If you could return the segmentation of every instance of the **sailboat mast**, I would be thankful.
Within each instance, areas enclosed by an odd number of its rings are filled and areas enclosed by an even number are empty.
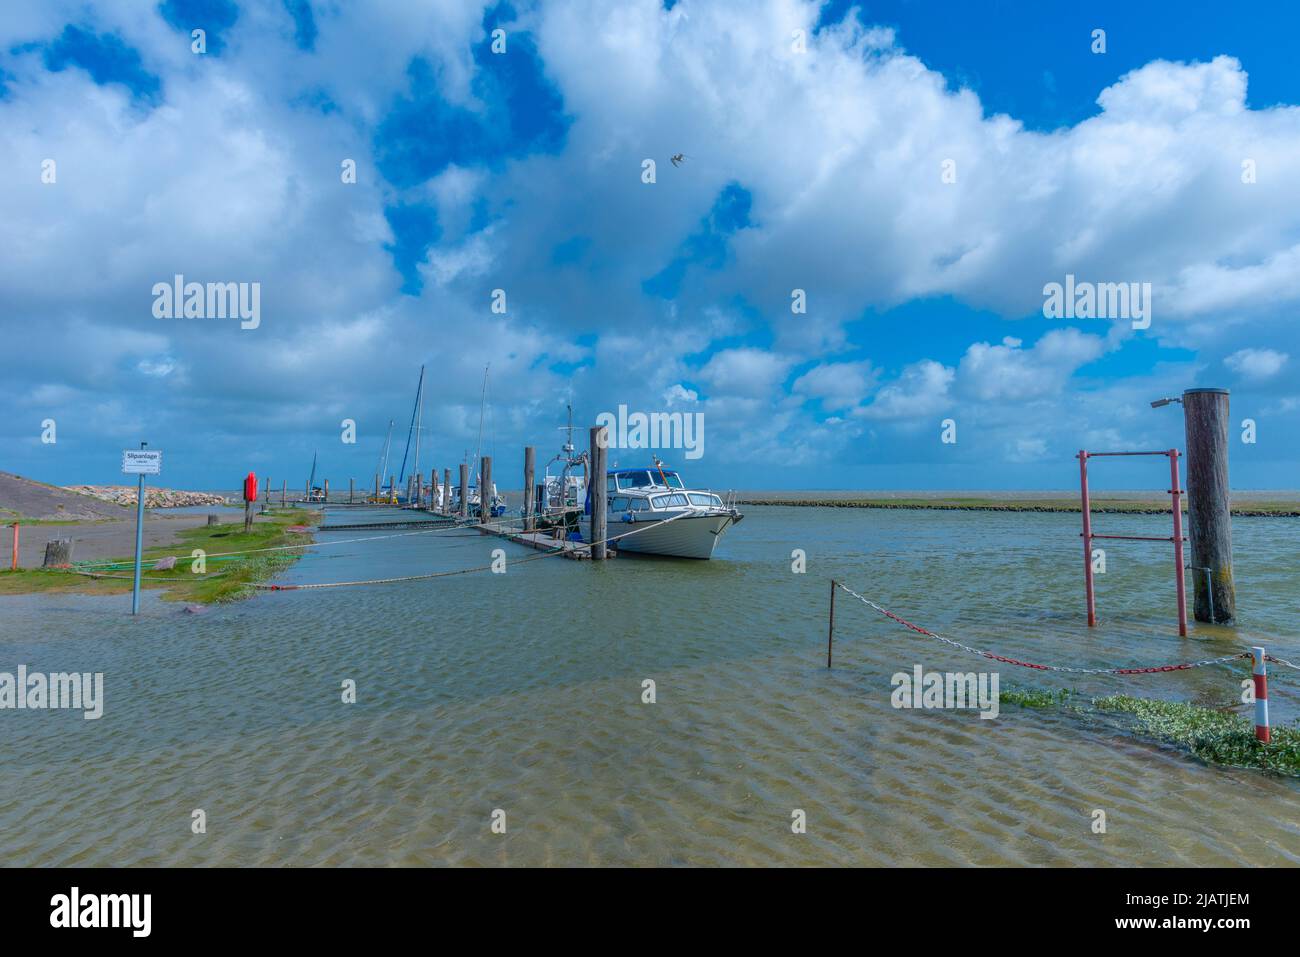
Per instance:
[[[419,475],[420,439],[422,428],[422,392],[425,367],[422,364],[421,368],[416,400],[417,410],[417,414],[415,430],[415,451],[413,471]]]
[[[381,480],[381,484],[387,476],[387,467],[391,443],[391,438],[394,421],[390,419],[382,458],[382,462],[380,472]]]
[[[412,436],[415,430],[416,424],[416,416],[419,406],[419,399],[422,392],[422,386],[424,371],[424,367],[422,364],[417,391],[416,405],[413,408],[410,424],[408,427],[408,436],[406,445],[404,451],[401,467],[397,478],[399,482],[405,480],[405,469],[411,449]]]
[[[484,414],[486,399],[486,391],[490,366],[490,361],[485,367],[481,396],[480,418],[478,434],[478,441],[476,449],[476,463],[481,461]]]

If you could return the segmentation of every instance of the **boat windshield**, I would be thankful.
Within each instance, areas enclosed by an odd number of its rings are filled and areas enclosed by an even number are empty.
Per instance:
[[[620,490],[652,488],[656,486],[683,489],[684,485],[678,474],[673,471],[653,469],[643,471],[639,470],[616,474],[616,487]]]
[[[689,497],[692,505],[720,508],[722,507],[722,502],[718,496],[710,493],[690,492]]]

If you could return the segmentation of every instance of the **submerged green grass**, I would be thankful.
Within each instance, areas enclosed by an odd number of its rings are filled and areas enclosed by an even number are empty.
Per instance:
[[[265,582],[292,565],[302,554],[300,548],[283,548],[312,541],[309,533],[289,532],[289,527],[318,524],[322,513],[287,509],[273,509],[246,534],[242,520],[211,526],[199,526],[178,532],[175,543],[146,549],[143,558],[142,589],[165,589],[164,600],[207,604],[240,600],[255,593],[254,583]],[[73,570],[36,568],[0,572],[0,594],[58,593],[113,594],[130,591],[133,561],[127,556],[116,560],[96,561],[80,566],[80,570],[94,573],[95,578]],[[190,554],[197,547],[209,554],[207,574],[199,575],[192,573]],[[176,568],[168,570],[151,568],[159,558],[177,556]],[[283,549],[276,551],[253,551],[270,548]]]
[[[1000,689],[998,697],[1001,703],[1011,703],[1021,707],[1041,709],[1046,708],[1060,708],[1066,706],[1069,699],[1074,693],[1068,689],[1061,689],[1057,691],[1052,691],[1011,686],[1005,689]]]
[[[1300,777],[1300,725],[1272,726],[1270,743],[1256,741],[1252,719],[1227,710],[1180,702],[1121,695],[1088,698],[1071,689],[1048,690],[1011,686],[999,692],[1000,702],[1033,709],[1056,709],[1084,715],[1102,714],[1121,717],[1129,729],[1139,737],[1176,747],[1211,765],[1258,770],[1291,777]]]
[[[1101,711],[1130,715],[1139,734],[1183,748],[1208,763],[1224,766],[1259,769],[1283,775],[1300,777],[1300,729],[1294,725],[1272,727],[1270,743],[1265,744],[1255,739],[1253,720],[1234,713],[1184,703],[1116,695],[1095,699],[1092,703]]]

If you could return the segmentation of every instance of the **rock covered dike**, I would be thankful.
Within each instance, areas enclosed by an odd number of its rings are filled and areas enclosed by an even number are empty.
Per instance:
[[[226,497],[218,494],[175,490],[171,489],[146,487],[145,508],[168,508],[194,506],[228,505]],[[63,487],[68,491],[88,495],[103,501],[125,506],[135,506],[137,491],[136,486],[100,485],[75,485]]]

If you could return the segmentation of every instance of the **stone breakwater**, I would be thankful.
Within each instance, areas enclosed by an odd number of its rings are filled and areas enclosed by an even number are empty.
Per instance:
[[[196,506],[223,505],[228,504],[226,497],[216,494],[146,487],[145,508],[166,508]],[[63,487],[69,491],[89,495],[101,500],[124,506],[136,506],[137,490],[135,486],[72,485]]]

